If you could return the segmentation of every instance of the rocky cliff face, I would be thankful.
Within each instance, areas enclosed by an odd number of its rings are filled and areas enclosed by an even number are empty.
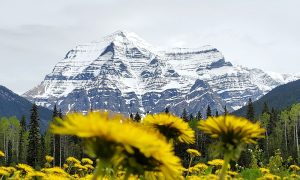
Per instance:
[[[212,109],[222,112],[225,104],[230,111],[237,109],[245,104],[249,98],[256,100],[278,85],[300,78],[292,75],[270,74],[258,69],[251,69],[239,66],[235,66],[225,60],[224,56],[215,48],[207,46],[197,49],[188,49],[184,48],[165,51],[158,51],[135,34],[122,31],[118,31],[104,38],[100,41],[78,46],[67,53],[64,59],[58,62],[51,73],[47,75],[41,84],[24,94],[26,98],[48,108],[52,108],[55,103],[65,112],[76,111],[87,111],[91,109],[107,109],[124,113],[137,112],[161,112],[168,106],[175,114],[180,114],[183,108],[187,109],[190,114],[199,111],[205,112],[206,107],[210,105]]]

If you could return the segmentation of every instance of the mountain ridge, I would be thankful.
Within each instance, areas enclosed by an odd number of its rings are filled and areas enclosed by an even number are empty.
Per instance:
[[[274,108],[277,110],[281,110],[285,108],[287,108],[294,104],[299,103],[300,103],[300,80],[296,80],[279,86],[273,89],[257,101],[253,102],[254,110],[256,117],[260,113],[262,113],[257,110],[262,110],[265,102],[268,106],[270,108]],[[233,113],[240,116],[245,116],[245,115],[247,111],[247,106],[245,106],[240,109],[234,112]]]
[[[3,86],[0,85],[0,117],[8,117],[15,116],[20,120],[23,115],[27,116],[26,117],[27,123],[29,122],[30,115],[30,111],[32,107],[32,103],[24,98],[18,95],[12,91]],[[38,110],[41,124],[41,130],[45,130],[48,125],[48,123],[52,118],[52,111],[46,108],[42,107],[38,107]]]
[[[215,110],[222,112],[225,105],[231,111],[245,105],[249,97],[256,100],[273,88],[290,80],[300,78],[291,75],[281,76],[281,80],[276,80],[262,70],[252,69],[234,65],[225,59],[221,52],[212,46],[192,49],[188,48],[183,48],[164,51],[156,49],[145,41],[133,33],[118,31],[111,35],[105,36],[102,40],[83,45],[76,46],[67,53],[64,59],[58,62],[51,73],[47,75],[41,84],[25,93],[24,97],[41,105],[52,108],[55,103],[65,112],[74,111],[87,111],[91,108],[106,109],[127,113],[139,111],[144,112],[158,112],[169,106],[176,113],[183,108],[187,108],[189,113],[194,113],[200,110],[205,114],[204,110],[209,104]],[[192,88],[200,82],[196,80],[203,81],[196,94]]]

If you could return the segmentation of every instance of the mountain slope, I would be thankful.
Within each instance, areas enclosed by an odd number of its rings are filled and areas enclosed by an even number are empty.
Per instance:
[[[296,103],[300,103],[300,80],[296,80],[296,81],[291,82],[277,87],[272,90],[261,98],[253,103],[255,110],[256,116],[260,113],[263,108],[264,102],[266,102],[270,108],[281,109],[283,109],[292,105]],[[233,113],[239,115],[245,115],[247,111],[247,107],[246,106],[242,108]]]
[[[162,51],[156,49],[133,33],[118,31],[104,38],[100,41],[78,46],[68,52],[64,59],[58,62],[51,73],[47,75],[41,84],[24,94],[26,98],[46,107],[52,108],[55,103],[65,112],[74,111],[87,111],[91,108],[96,109],[106,109],[126,113],[139,111],[144,112],[159,112],[168,107],[174,112],[179,114],[182,108],[186,107],[189,113],[194,113],[200,110],[204,111],[209,104],[213,110],[222,112],[225,103],[230,111],[243,106],[250,97],[256,100],[278,85],[283,84],[293,79],[300,78],[290,75],[269,74],[257,69],[251,69],[233,65],[224,58],[220,51],[210,46],[193,49],[182,48]],[[276,75],[276,79],[271,77]]]
[[[29,122],[30,112],[32,105],[32,103],[24,98],[14,93],[5,87],[4,86],[0,86],[0,117],[5,117],[16,116],[19,120],[24,115],[26,116],[27,120],[27,122]],[[46,108],[42,107],[39,107],[38,110],[41,122],[41,129],[44,130],[47,126],[50,119],[51,121],[52,116],[52,112]]]

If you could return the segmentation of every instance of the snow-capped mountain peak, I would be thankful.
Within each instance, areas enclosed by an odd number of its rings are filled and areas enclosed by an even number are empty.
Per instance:
[[[134,33],[123,31],[118,31],[98,41],[77,46],[66,54],[65,58],[58,62],[51,73],[46,76],[44,81],[40,85],[24,94],[25,97],[40,104],[51,108],[56,103],[64,112],[75,111],[86,111],[90,109],[106,109],[126,113],[141,111],[161,112],[168,106],[174,113],[180,114],[184,107],[192,114],[200,110],[203,114],[208,104],[213,109],[223,113],[223,108],[226,104],[228,110],[233,110],[243,106],[251,97],[254,101],[277,86],[292,80],[300,78],[300,76],[267,73],[258,69],[251,69],[240,66],[236,66],[226,60],[219,50],[211,46],[205,46],[193,49],[189,48],[179,48],[168,50],[158,50]]]

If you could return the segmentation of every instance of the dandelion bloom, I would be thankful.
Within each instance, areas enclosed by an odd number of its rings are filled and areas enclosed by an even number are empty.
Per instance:
[[[209,163],[207,164],[214,166],[219,167],[217,166],[222,166],[224,164],[224,160],[222,159],[215,159],[207,162]]]
[[[9,176],[11,174],[9,172],[3,169],[0,169],[0,176]]]
[[[115,168],[120,167],[124,167],[126,171],[135,174],[143,175],[147,172],[162,172],[167,179],[178,179],[181,175],[180,167],[181,167],[180,159],[174,155],[173,147],[164,140],[160,139],[157,133],[145,131],[143,128],[140,128],[133,123],[127,123],[127,118],[120,114],[105,112],[92,112],[86,115],[76,113],[72,114],[68,114],[64,120],[58,119],[56,123],[51,125],[52,132],[59,134],[76,135],[85,139],[86,147],[89,154],[101,159],[107,163],[112,163]]]
[[[292,165],[288,168],[291,169],[293,171],[299,171],[300,169],[300,167],[296,165]]]
[[[252,143],[256,143],[256,141],[255,140],[259,138],[263,138],[264,136],[265,129],[260,127],[260,123],[253,123],[250,121],[242,117],[238,117],[230,115],[225,115],[227,116],[210,117],[206,120],[200,121],[199,125],[199,129],[203,131],[204,133],[209,134],[210,134],[212,138],[221,138],[221,142],[231,144],[235,147],[241,143],[251,144]]]
[[[201,156],[201,154],[198,150],[194,149],[187,149],[186,151],[192,156],[194,157]]]
[[[21,163],[17,165],[16,168],[28,173],[29,172],[33,172],[34,170],[32,167],[26,164],[21,164]]]
[[[182,119],[169,113],[162,113],[158,114],[154,114],[154,115],[149,114],[143,119],[143,123],[146,125],[152,126],[168,139],[174,139],[180,141],[178,142],[183,142],[189,144],[193,144],[195,140],[195,132],[190,128],[188,123],[187,123]]]
[[[52,156],[46,155],[45,158],[48,163],[51,163],[54,159]]]
[[[77,159],[73,157],[68,157],[66,160],[67,163],[72,164],[78,164],[79,163],[80,165],[80,161]]]
[[[2,151],[0,151],[0,157],[4,157],[5,155],[6,154]]]
[[[266,174],[270,173],[270,170],[266,168],[259,168],[260,172],[264,174]]]
[[[93,161],[91,159],[87,158],[82,158],[81,162],[84,164],[88,164],[92,165],[93,163]]]
[[[68,177],[70,175],[61,168],[59,167],[53,167],[51,168],[45,168],[41,169],[41,172],[43,172],[47,174],[48,175],[52,175],[64,177]]]

